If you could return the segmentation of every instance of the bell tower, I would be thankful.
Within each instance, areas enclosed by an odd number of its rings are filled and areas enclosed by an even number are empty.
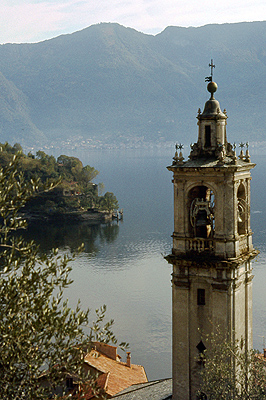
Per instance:
[[[172,284],[173,362],[173,400],[196,400],[198,387],[198,374],[200,367],[200,353],[205,349],[204,338],[218,326],[223,337],[233,342],[239,338],[244,340],[246,350],[252,349],[252,272],[251,261],[257,254],[252,245],[252,232],[250,226],[250,192],[251,170],[255,165],[250,160],[248,145],[244,153],[244,144],[240,143],[241,151],[237,158],[235,147],[228,142],[226,132],[227,118],[226,111],[221,111],[219,102],[213,97],[218,85],[213,81],[211,73],[207,89],[210,94],[203,111],[198,110],[198,141],[191,146],[191,151],[187,162],[182,155],[182,145],[177,146],[172,165],[167,168],[173,172],[174,200],[174,225],[172,253],[165,258],[173,265]],[[211,62],[211,72],[214,66]]]

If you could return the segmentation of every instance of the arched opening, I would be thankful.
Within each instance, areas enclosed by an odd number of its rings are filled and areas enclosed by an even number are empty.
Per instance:
[[[205,148],[211,147],[211,127],[210,125],[206,125],[205,128]]]
[[[238,230],[238,234],[241,235],[245,234],[247,229],[247,212],[246,193],[245,188],[242,182],[239,186],[237,193],[237,218]]]
[[[189,203],[189,217],[190,223],[189,230],[191,235],[195,237],[204,238],[209,238],[213,235],[215,227],[214,212],[214,195],[212,190],[207,187],[202,185],[203,186],[197,186],[191,189],[189,193],[188,199]]]

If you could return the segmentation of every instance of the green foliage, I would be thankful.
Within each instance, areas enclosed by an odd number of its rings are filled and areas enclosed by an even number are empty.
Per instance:
[[[18,171],[21,158],[15,155],[6,167],[0,169],[0,297],[0,398],[7,400],[34,399],[34,400],[51,398],[53,391],[65,378],[66,373],[78,375],[80,384],[88,382],[95,387],[95,378],[82,375],[82,361],[84,345],[88,349],[92,341],[116,342],[112,329],[113,320],[104,324],[105,307],[96,311],[96,321],[89,320],[89,310],[83,311],[79,302],[74,310],[70,309],[68,303],[64,298],[64,291],[71,283],[70,275],[71,269],[69,264],[74,256],[63,255],[54,250],[51,255],[40,255],[37,247],[33,241],[29,243],[13,234],[19,229],[26,227],[26,223],[18,217],[19,211],[29,198],[37,194],[40,189],[40,180],[26,180],[22,172]],[[49,191],[54,185],[45,183],[41,186],[43,190]],[[48,387],[44,387],[41,383],[44,378],[49,381]],[[47,372],[42,374],[43,369]]]
[[[210,349],[205,351],[203,362],[203,367],[201,371],[201,386],[199,394],[206,393],[208,400],[237,400],[266,399],[266,362],[253,351],[246,351],[242,340],[238,341],[234,344],[224,340],[219,332],[206,337],[206,347]]]
[[[104,196],[99,197],[99,209],[104,211],[108,211],[109,213],[116,209],[118,209],[119,205],[115,195],[111,192],[106,192],[104,195]]]
[[[43,151],[40,150],[36,152],[36,158],[32,153],[24,154],[20,144],[16,143],[13,147],[7,143],[1,146],[0,158],[1,166],[6,166],[11,161],[14,154],[20,153],[20,157],[18,163],[18,169],[22,171],[28,180],[37,175],[41,182],[43,183],[48,179],[52,178],[57,179],[61,178],[67,187],[72,182],[76,182],[76,188],[84,191],[94,178],[96,178],[99,173],[98,171],[88,165],[84,167],[82,163],[78,158],[62,155],[56,160],[54,156],[50,156]]]
[[[41,195],[36,196],[28,203],[27,212],[38,212],[50,214],[60,214],[75,211],[82,211],[93,208],[98,207],[100,210],[110,212],[114,209],[118,208],[118,203],[116,198],[113,193],[108,192],[103,196],[98,196],[98,189],[97,185],[92,183],[99,173],[95,168],[88,165],[84,166],[78,158],[62,155],[56,160],[54,156],[48,156],[45,152],[40,150],[36,152],[36,157],[30,153],[27,155],[23,154],[21,146],[17,143],[12,147],[7,143],[1,147],[0,156],[0,166],[7,166],[11,161],[14,154],[20,154],[17,164],[19,171],[23,172],[25,181],[29,182],[33,179],[39,179],[39,185],[45,185],[45,182],[52,181],[56,182],[56,188],[51,191],[42,191]],[[100,191],[104,186],[100,184]]]

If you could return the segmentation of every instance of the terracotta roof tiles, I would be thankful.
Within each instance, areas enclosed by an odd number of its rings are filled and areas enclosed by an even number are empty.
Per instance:
[[[113,359],[101,353],[96,350],[92,350],[91,352],[86,355],[84,361],[91,367],[104,374],[110,373],[107,385],[106,392],[108,395],[113,396],[117,393],[134,384],[147,382],[147,377],[143,366],[132,364],[129,368],[126,363],[119,361]]]

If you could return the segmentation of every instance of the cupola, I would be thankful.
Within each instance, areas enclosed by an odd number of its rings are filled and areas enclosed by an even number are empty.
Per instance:
[[[226,131],[227,117],[225,109],[222,113],[218,99],[217,101],[214,97],[214,93],[218,90],[218,85],[212,81],[212,76],[205,79],[210,80],[207,86],[207,90],[211,95],[205,104],[203,113],[199,108],[197,117],[198,121],[198,140],[191,148],[190,158],[192,159],[200,157],[208,158],[223,159],[227,156],[231,157],[233,156],[232,145],[227,142]]]

